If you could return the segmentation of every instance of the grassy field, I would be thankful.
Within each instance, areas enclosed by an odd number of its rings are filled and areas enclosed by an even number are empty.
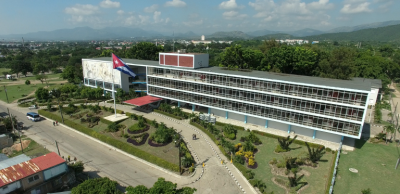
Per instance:
[[[37,88],[42,87],[41,84],[35,85],[27,85],[23,84],[25,85],[18,85],[6,86],[8,98],[10,103],[17,99],[21,98],[24,96],[22,95],[27,95],[36,90]],[[0,87],[0,100],[7,102],[6,94],[4,90],[4,87]]]
[[[28,147],[22,151],[14,151],[13,154],[10,155],[10,158],[13,157],[23,154],[24,154],[31,157],[36,157],[44,155],[48,153],[50,153],[50,151],[45,148],[44,147],[33,140],[29,138],[25,137],[22,137],[22,141],[25,140],[29,140],[31,141]],[[18,143],[19,143],[19,139],[15,142]]]
[[[274,157],[278,160],[283,160],[283,156],[288,156],[295,157],[300,156],[304,157],[307,153],[307,147],[296,144],[291,145],[292,150],[289,152],[277,154],[274,151],[278,143],[277,139],[267,137],[259,135],[257,135],[263,143],[260,145],[256,146],[259,151],[255,155],[255,160],[258,164],[258,168],[252,170],[255,174],[255,179],[261,180],[266,184],[268,193],[272,191],[276,194],[284,194],[287,192],[285,190],[272,182],[271,179],[274,177],[280,177],[271,173],[271,168],[269,163]],[[324,155],[319,163],[317,168],[308,167],[304,166],[300,167],[307,171],[312,175],[306,176],[301,180],[308,182],[308,186],[300,193],[315,194],[320,194],[325,192],[326,183],[329,176],[329,171],[334,155],[330,152]],[[238,131],[236,140],[228,140],[236,144],[240,142],[240,137],[247,136],[250,132],[239,130]],[[217,128],[222,129],[219,125]]]
[[[175,164],[179,164],[178,153],[178,148],[174,147],[174,144],[172,143],[162,147],[153,147],[149,145],[146,140],[146,142],[144,145],[138,146],[131,144],[130,145],[140,149],[153,155]],[[109,132],[105,132],[106,127],[107,129],[107,124],[100,122],[99,121],[98,125],[97,125],[90,129],[92,129],[96,131],[104,134],[120,141],[127,142],[127,138],[121,137],[121,131],[119,132],[113,133]],[[136,120],[128,119],[127,119],[120,123],[120,124],[125,126],[125,130],[137,122]],[[114,113],[102,111],[97,114],[97,116],[104,117],[108,116],[113,114]],[[68,115],[64,115],[64,117],[77,123],[81,124],[80,119],[76,119],[72,118]],[[150,125],[150,129],[146,132],[150,134],[151,134],[155,132],[156,129]],[[90,113],[89,112],[89,110],[82,110],[78,113],[86,112]],[[131,134],[127,134],[130,135],[131,137]]]
[[[361,193],[361,190],[369,188],[371,189],[372,193],[387,194],[397,193],[395,191],[400,189],[400,185],[397,185],[400,178],[400,169],[395,170],[394,168],[399,155],[395,143],[387,144],[389,145],[381,144],[375,144],[367,142],[363,140],[356,140],[356,145],[357,149],[355,151],[340,155],[339,168],[334,189],[334,193],[338,194],[341,193]],[[349,168],[354,168],[358,170],[358,173],[353,173],[349,171]]]

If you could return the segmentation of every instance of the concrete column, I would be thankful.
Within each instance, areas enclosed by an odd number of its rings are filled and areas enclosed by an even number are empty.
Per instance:
[[[95,85],[97,88],[97,80],[95,80]]]
[[[106,93],[104,80],[103,82],[103,86],[104,96]]]
[[[195,106],[196,105],[192,104],[192,112],[196,111],[195,110]]]
[[[266,120],[265,128],[268,128],[268,120]]]
[[[180,107],[180,102],[178,100],[178,107]]]
[[[247,115],[245,115],[245,118],[244,123],[247,123]]]
[[[313,135],[313,139],[315,139],[316,135],[316,130],[314,130]]]
[[[342,143],[344,139],[344,136],[342,136],[341,139]]]
[[[228,119],[228,111],[226,111],[226,117],[224,118]]]
[[[288,125],[288,133],[290,133],[291,129],[291,125]]]
[[[211,108],[208,108],[208,114],[211,114]]]

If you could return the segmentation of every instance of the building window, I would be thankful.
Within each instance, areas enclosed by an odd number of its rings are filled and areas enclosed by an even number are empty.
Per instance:
[[[28,179],[29,184],[30,183],[35,181],[39,179],[39,175],[34,175],[36,176],[30,177]]]

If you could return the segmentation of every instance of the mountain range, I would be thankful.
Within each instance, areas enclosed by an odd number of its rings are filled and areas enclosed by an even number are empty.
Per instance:
[[[139,28],[117,27],[110,27],[99,29],[95,29],[88,27],[78,27],[71,29],[62,29],[51,31],[42,31],[31,33],[22,34],[0,35],[0,39],[15,39],[19,40],[23,36],[25,40],[35,40],[39,41],[46,40],[92,40],[122,39],[123,40],[135,38],[163,38],[170,39],[174,38],[177,39],[181,38],[194,39],[200,39],[200,35],[190,31],[183,33],[176,33],[168,35],[153,31],[147,31]],[[293,31],[275,31],[266,29],[264,30],[251,31],[247,32],[237,31],[221,31],[206,35],[206,39],[217,38],[240,38],[245,39],[261,37],[271,37],[275,38],[284,37],[288,38],[295,37],[309,37],[311,38],[316,37],[320,38],[327,34],[344,33],[342,32],[349,33],[367,29],[374,29],[382,27],[391,26],[400,24],[400,20],[395,21],[390,21],[373,23],[354,26],[348,26],[336,28],[326,31],[322,31],[309,28]],[[337,37],[337,35],[329,35],[329,37]],[[386,39],[388,38],[382,37],[382,38]]]

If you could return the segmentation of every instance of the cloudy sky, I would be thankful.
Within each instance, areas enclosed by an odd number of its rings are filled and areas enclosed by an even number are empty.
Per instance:
[[[0,9],[0,34],[22,33],[88,26],[93,28],[114,27],[122,26],[139,28],[165,33],[192,31],[196,33],[211,33],[217,31],[227,31],[238,30],[246,32],[264,29],[273,30],[297,30],[305,28],[313,28],[319,30],[327,30],[342,26],[351,26],[375,22],[394,20],[400,20],[400,0],[230,0],[224,1],[218,0],[84,0],[53,1],[47,0],[0,0],[1,4]]]

